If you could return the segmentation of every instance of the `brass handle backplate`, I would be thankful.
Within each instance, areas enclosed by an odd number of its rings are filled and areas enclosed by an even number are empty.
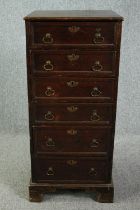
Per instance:
[[[46,142],[46,146],[49,147],[55,147],[55,143],[53,139],[49,137]]]
[[[54,172],[53,167],[49,167],[46,174],[49,176],[54,176]]]
[[[43,66],[43,69],[46,71],[52,71],[53,69],[53,65],[50,60],[47,60]]]
[[[98,175],[97,174],[96,170],[92,167],[91,167],[89,171],[89,175],[94,176]]]
[[[55,90],[51,87],[47,87],[46,92],[45,90],[45,95],[48,96],[54,96],[55,94]]]
[[[42,39],[43,43],[48,44],[52,44],[53,42],[53,38],[51,34],[50,33],[46,33],[44,37]]]
[[[69,130],[67,130],[67,134],[72,135],[76,135],[77,134],[77,130],[71,129]]]
[[[79,31],[80,29],[80,27],[76,26],[70,26],[69,28],[68,26],[68,30],[72,33],[75,33]]]
[[[96,32],[95,33],[93,42],[96,44],[100,44],[104,42],[104,38],[101,33],[101,28],[96,28]]]
[[[99,89],[98,87],[94,87],[91,92],[91,96],[94,97],[100,96],[102,93]]]
[[[100,72],[98,71],[102,71],[103,67],[100,62],[101,61],[96,61],[92,67],[91,67],[93,71]]]
[[[72,166],[77,164],[77,161],[75,160],[69,160],[68,159],[67,164]]]
[[[67,55],[68,60],[72,62],[75,61],[77,61],[78,60],[80,56],[76,54],[70,54],[72,55]]]
[[[69,81],[68,83],[67,81],[67,86],[72,87],[77,87],[79,83],[80,82],[74,81]]]
[[[53,118],[55,118],[53,113],[50,111],[48,111],[45,115],[45,120],[49,120],[50,121],[55,119]]]
[[[78,109],[78,107],[76,106],[68,106],[67,109],[69,112],[73,112],[72,113],[77,111]]]
[[[102,118],[98,115],[96,110],[93,110],[92,114],[90,118],[91,121],[100,121],[101,119]]]
[[[99,143],[97,139],[92,139],[91,144],[90,142],[90,147],[95,148],[97,148],[99,145]]]

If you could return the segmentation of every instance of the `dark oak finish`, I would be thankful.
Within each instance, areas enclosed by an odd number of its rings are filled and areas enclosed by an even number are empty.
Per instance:
[[[61,10],[44,11],[40,10],[42,11],[36,10],[38,11],[34,11],[24,18],[25,20],[34,21],[40,21],[38,20],[45,21],[49,20],[54,21],[65,21],[65,20],[70,22],[73,20],[85,21],[85,22],[90,20],[91,21],[122,21],[123,19],[123,17],[122,17],[113,11],[109,10],[65,10],[67,11]]]
[[[107,79],[107,78],[103,80],[100,78],[96,79],[90,78],[87,79],[83,78],[75,77],[62,77],[58,75],[59,76],[41,77],[43,78],[35,77],[37,78],[32,78],[32,88],[33,98],[38,99],[57,99],[59,96],[59,100],[61,99],[65,100],[67,97],[67,99],[72,98],[79,99],[84,98],[84,99],[96,102],[111,102],[115,100],[114,97],[115,97],[114,93],[115,89],[115,80],[113,79]]]
[[[37,126],[33,127],[33,139],[32,146],[33,144],[34,153],[40,156],[45,154],[62,155],[70,154],[79,155],[86,156],[84,155],[101,156],[105,156],[109,153],[110,145],[112,138],[111,134],[112,130],[111,127],[107,126],[102,126],[104,127],[98,126],[99,127],[93,126],[84,126],[84,130],[82,126],[77,125],[71,126],[63,126],[63,127],[59,125],[60,126]]]
[[[45,103],[40,102],[39,104],[35,103],[36,104],[32,104],[33,116],[33,123],[41,123],[45,124],[52,123],[59,123],[64,122],[64,123],[72,121],[73,122],[78,122],[80,125],[80,122],[91,123],[94,125],[96,124],[101,125],[107,125],[112,124],[113,118],[113,106],[110,104],[103,104],[105,103],[100,104],[96,103],[92,104],[84,104],[80,103],[73,104],[63,103],[50,103],[46,105]]]
[[[103,11],[36,11],[25,17],[26,27],[27,63],[28,96],[29,106],[29,123],[30,137],[31,167],[32,175],[29,190],[30,201],[41,202],[43,193],[52,192],[58,189],[85,189],[85,191],[96,191],[96,196],[95,200],[99,202],[113,202],[114,189],[112,181],[112,168],[115,126],[117,95],[121,35],[122,22],[123,18],[112,11]]]
[[[116,72],[115,70],[116,62],[115,64],[117,53],[116,51],[86,51],[88,50],[83,51],[81,50],[75,49],[73,50],[63,50],[59,51],[55,50],[47,50],[47,52],[43,50],[38,50],[30,51],[31,56],[32,70],[33,73],[40,75],[50,76],[52,73],[57,75],[63,73],[68,74],[68,73],[75,76],[77,75],[77,70],[80,74],[85,73],[89,73],[92,77],[96,76],[97,77],[110,77],[114,76]],[[61,55],[61,60],[60,58]]]
[[[108,23],[106,22],[54,22],[33,22],[31,25],[32,35],[31,39],[32,41],[31,43],[32,47],[36,47],[40,45],[47,45],[48,43],[54,45],[66,45],[70,44],[77,45],[85,45],[89,44],[100,45],[104,45],[104,47],[114,46],[115,44],[114,29],[115,31],[115,23],[113,22],[110,23],[110,27],[108,29]],[[101,33],[101,37],[99,38],[96,37],[96,33],[99,33],[97,32]],[[46,34],[48,34],[48,38],[46,38]]]
[[[48,182],[46,183],[52,182],[55,180],[56,183],[69,183],[73,182],[88,183],[105,183],[107,182],[109,170],[108,169],[109,166],[106,160],[97,160],[92,158],[88,158],[88,159],[82,157],[78,158],[73,157],[69,157],[61,158],[61,159],[57,157],[56,159],[52,158],[34,158],[33,161],[34,165],[33,170],[34,177],[32,181],[35,182]]]
[[[113,202],[114,190],[113,183],[104,184],[100,183],[96,183],[92,184],[93,183],[86,184],[82,183],[78,184],[79,183],[72,184],[66,183],[68,184],[62,183],[58,183],[60,184],[54,183],[56,184],[50,183],[36,183],[30,182],[29,189],[29,197],[31,202],[41,202],[43,198],[43,196],[42,195],[48,192],[54,192],[57,190],[61,189],[65,190],[66,189],[70,189],[74,190],[76,189],[85,190],[85,192],[91,192],[92,194],[92,191],[96,193],[96,196],[92,197],[98,202],[103,203],[111,203]]]

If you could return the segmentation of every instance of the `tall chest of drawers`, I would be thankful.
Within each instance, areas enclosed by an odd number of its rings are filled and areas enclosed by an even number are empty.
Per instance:
[[[27,69],[29,112],[30,145],[31,159],[31,181],[29,187],[29,193],[30,201],[41,201],[44,193],[56,191],[56,189],[83,189],[96,192],[95,199],[100,202],[113,202],[114,189],[112,181],[112,166],[115,127],[117,92],[119,65],[121,34],[121,27],[123,18],[112,11],[35,11],[25,17],[26,27],[27,59]]]

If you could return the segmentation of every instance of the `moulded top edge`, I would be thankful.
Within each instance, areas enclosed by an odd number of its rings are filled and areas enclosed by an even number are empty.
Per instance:
[[[73,20],[77,20],[81,21],[84,20],[101,21],[123,21],[123,17],[119,15],[115,12],[110,10],[56,10],[40,10],[38,11],[34,11],[25,17],[24,16],[24,20],[34,21],[38,21],[55,20],[60,20],[64,21]]]

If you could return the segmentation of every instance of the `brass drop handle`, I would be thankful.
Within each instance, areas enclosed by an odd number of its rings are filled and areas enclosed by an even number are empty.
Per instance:
[[[55,147],[55,143],[53,139],[49,137],[46,142],[46,146],[49,147]]]
[[[45,90],[45,95],[48,96],[54,96],[55,94],[55,90],[51,87],[47,87],[46,92]]]
[[[46,174],[49,176],[54,176],[54,172],[53,167],[49,167]]]
[[[99,72],[97,71],[102,71],[103,67],[100,62],[101,61],[96,61],[92,67],[91,67],[93,71]]]
[[[75,160],[69,160],[68,159],[67,164],[72,166],[77,164],[77,161]]]
[[[71,129],[69,130],[67,130],[67,134],[72,135],[77,135],[77,130]]]
[[[45,120],[51,121],[54,120],[55,116],[54,115],[51,111],[49,111],[45,114],[44,118],[45,116]]]
[[[99,143],[97,139],[92,139],[91,144],[90,142],[90,147],[95,148],[97,148],[99,145]]]
[[[91,167],[89,171],[89,175],[94,176],[98,175],[97,174],[96,170],[94,169],[96,168]]]
[[[50,60],[47,60],[43,66],[43,69],[46,71],[52,71],[53,69],[53,65]]]
[[[104,38],[101,33],[101,28],[96,28],[96,32],[95,33],[93,42],[96,44],[100,44],[104,42]]]
[[[53,38],[51,34],[50,33],[46,33],[44,37],[42,39],[43,43],[48,44],[52,44],[53,42]]]
[[[79,83],[80,82],[74,81],[69,81],[68,83],[67,81],[67,86],[69,87],[73,87],[71,88],[76,87],[77,87]]]
[[[68,105],[67,110],[72,113],[77,111],[78,109],[78,107],[76,106],[69,106]]]
[[[98,87],[94,87],[91,92],[91,96],[94,97],[100,96],[102,93],[99,89]]]
[[[100,121],[101,119],[102,118],[98,115],[96,110],[93,110],[92,114],[90,118],[91,121]]]

